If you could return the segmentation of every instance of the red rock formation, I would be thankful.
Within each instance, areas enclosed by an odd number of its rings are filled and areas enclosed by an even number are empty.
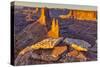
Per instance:
[[[54,17],[52,21],[51,29],[48,33],[49,38],[50,37],[57,38],[59,37],[59,30],[58,19],[57,21]]]
[[[43,25],[46,25],[46,21],[45,10],[44,8],[41,8],[41,15],[39,19],[38,20],[39,23]]]
[[[94,11],[88,11],[76,10],[70,10],[68,14],[64,15],[62,15],[58,16],[62,19],[66,19],[72,17],[73,17],[78,20],[89,20],[96,21],[97,17],[96,19],[96,12]]]
[[[94,11],[85,11],[77,10],[73,10],[73,16],[75,19],[82,20],[89,20],[96,21],[96,12]]]

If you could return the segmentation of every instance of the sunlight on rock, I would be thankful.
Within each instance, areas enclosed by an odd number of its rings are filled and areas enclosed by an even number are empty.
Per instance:
[[[49,38],[50,37],[57,38],[59,37],[59,30],[58,19],[57,21],[54,17],[52,21],[51,29],[48,33]]]
[[[80,46],[78,46],[78,45],[73,43],[73,44],[70,46],[76,50],[81,51],[89,51],[87,49]]]
[[[46,25],[46,19],[45,12],[45,8],[41,8],[41,14],[39,20],[38,18],[38,22],[42,25]]]
[[[75,10],[74,12],[73,10],[73,15],[75,19],[82,20],[89,20],[96,21],[96,12],[92,11],[87,11]]]

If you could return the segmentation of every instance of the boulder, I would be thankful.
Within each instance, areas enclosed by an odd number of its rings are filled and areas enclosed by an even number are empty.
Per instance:
[[[78,45],[79,46],[84,47],[82,48],[87,48],[87,50],[90,46],[91,48],[91,44],[90,44],[87,42],[83,40],[70,38],[65,38],[64,41],[65,43],[70,45],[74,43]]]

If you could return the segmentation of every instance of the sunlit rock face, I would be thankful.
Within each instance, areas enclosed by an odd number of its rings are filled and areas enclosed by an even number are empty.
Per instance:
[[[61,42],[62,42],[63,38],[62,37],[60,38],[48,38],[36,43],[37,44],[31,44],[33,45],[29,46],[21,51],[19,54],[20,56],[20,54],[24,54],[30,50],[33,49],[33,50],[44,49],[52,49]]]
[[[45,12],[45,8],[42,8],[41,10],[41,14],[39,20],[38,18],[38,22],[42,25],[46,25],[46,17]]]
[[[92,11],[87,11],[77,10],[73,10],[73,15],[75,19],[80,20],[87,20],[96,21],[97,17],[96,12]]]
[[[59,30],[58,19],[57,21],[54,17],[52,21],[51,30],[48,32],[48,36],[54,38],[58,38],[59,36]]]
[[[63,15],[63,14],[58,16],[62,19],[66,19],[72,17],[75,19],[80,20],[87,20],[96,21],[97,17],[96,13],[97,14],[95,11],[88,11],[76,10],[69,10],[68,13],[67,13]]]

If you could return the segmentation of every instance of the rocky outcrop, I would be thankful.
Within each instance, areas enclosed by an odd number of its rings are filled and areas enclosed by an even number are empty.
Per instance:
[[[87,42],[83,40],[70,38],[66,38],[65,37],[64,42],[70,45],[74,43],[78,45],[79,46],[84,47],[82,48],[87,48],[87,50],[90,46],[91,48],[91,46],[92,45]]]
[[[58,47],[56,48],[53,47],[55,46],[58,44],[62,41],[62,38],[58,38],[58,39],[52,39],[52,38],[44,39],[44,40],[35,44],[32,45],[33,46],[27,47],[21,51],[18,55],[15,61],[15,65],[20,65],[24,63],[24,64],[28,64],[26,63],[27,62],[29,61],[30,56],[31,58],[33,58],[33,59],[37,59],[37,60],[43,60],[43,61],[47,61],[48,62],[48,61],[56,61],[58,59],[58,57],[55,58],[55,57],[53,57],[54,56],[54,53],[55,51],[53,51],[52,55],[51,55],[52,50],[54,49],[54,50],[57,50],[58,49]],[[23,58],[24,60],[26,59],[26,61],[23,61]],[[59,53],[62,53],[63,51]],[[60,47],[59,48],[60,48]],[[28,55],[28,56],[27,55]],[[53,56],[52,56],[53,55]],[[27,57],[26,57],[27,56]]]
[[[65,38],[65,39],[61,37],[62,38],[48,38],[41,41],[37,43],[32,45],[32,46],[27,47],[20,52],[17,57],[15,61],[15,65],[20,65],[35,64],[43,64],[48,63],[67,62],[83,61],[94,60],[96,60],[96,58],[95,54],[91,51],[89,50],[90,48],[88,47],[92,46],[88,43],[82,40],[77,39]],[[76,49],[78,48],[74,49],[72,49],[74,48],[70,46],[74,43],[77,43],[74,45],[81,46],[79,47],[87,49],[87,51],[80,51]],[[95,56],[92,60],[91,57],[92,57]],[[87,54],[89,53],[90,55]]]

